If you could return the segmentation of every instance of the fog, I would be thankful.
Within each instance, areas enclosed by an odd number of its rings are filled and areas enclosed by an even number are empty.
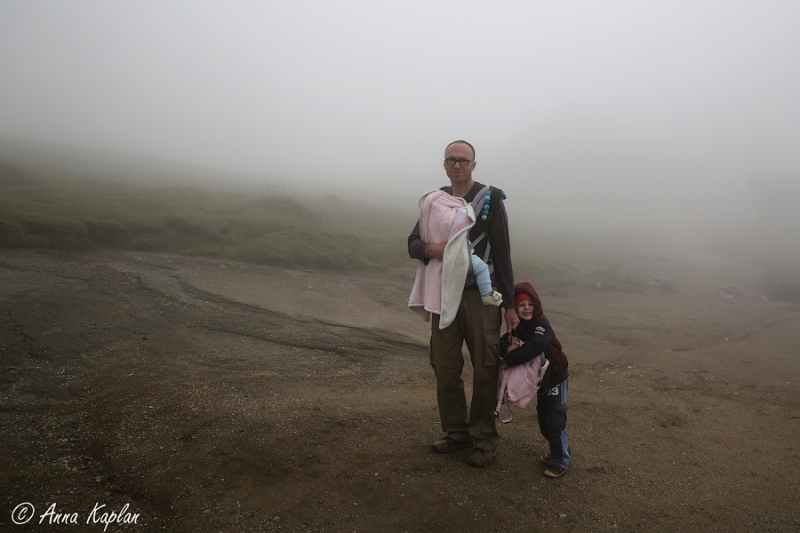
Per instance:
[[[266,180],[311,186],[320,191],[359,191],[367,201],[414,205],[421,193],[447,183],[441,161],[446,143],[467,138],[477,148],[475,179],[506,189],[513,227],[584,235],[665,234],[675,241],[727,237],[767,255],[777,250],[796,258],[800,172],[800,3],[793,1],[591,1],[537,2],[417,1],[386,3],[362,1],[326,2],[105,2],[7,1],[0,4],[0,136],[119,151],[209,167],[252,175],[254,183]]]

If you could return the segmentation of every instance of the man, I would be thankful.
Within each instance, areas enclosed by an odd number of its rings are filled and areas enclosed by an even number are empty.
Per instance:
[[[497,382],[499,359],[499,333],[502,313],[496,306],[484,305],[474,280],[468,277],[456,318],[447,328],[439,330],[439,315],[432,315],[430,359],[437,381],[437,396],[442,428],[446,435],[431,445],[436,453],[448,453],[461,448],[473,447],[467,461],[470,466],[483,467],[493,463],[499,438],[494,415],[497,399]],[[519,322],[514,306],[514,283],[510,252],[507,215],[501,202],[492,222],[487,225],[479,215],[468,236],[473,243],[486,231],[488,238],[480,239],[475,248],[476,255],[483,258],[488,240],[490,244],[490,262],[494,269],[492,276],[493,284],[502,295],[507,327],[510,332]],[[470,143],[460,140],[447,145],[445,152],[444,168],[451,183],[444,191],[469,203],[484,186],[474,181],[471,175],[476,166],[474,149]],[[428,243],[421,239],[419,221],[408,238],[409,256],[426,262],[431,259],[442,260],[446,242]],[[468,414],[462,372],[464,363],[461,350],[466,340],[474,371],[472,400]]]

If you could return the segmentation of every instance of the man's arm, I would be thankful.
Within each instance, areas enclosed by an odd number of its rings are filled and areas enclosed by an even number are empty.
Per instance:
[[[510,252],[510,243],[508,227],[508,218],[502,201],[492,222],[488,227],[489,241],[491,248],[491,257],[493,261],[495,281],[499,292],[503,295],[503,308],[514,308],[514,278]]]
[[[426,244],[421,238],[420,233],[420,224],[418,220],[416,224],[408,238],[408,253],[411,258],[424,261],[425,257],[424,252]]]
[[[495,281],[499,291],[503,297],[503,306],[505,310],[505,320],[509,332],[519,325],[519,319],[514,308],[514,279],[510,253],[510,243],[508,227],[508,220],[503,202],[500,202],[499,207],[492,222],[489,226],[489,241],[491,245],[491,254],[494,265]]]
[[[446,245],[446,241],[439,243],[427,243],[421,239],[420,234],[419,221],[418,221],[408,238],[408,249],[410,258],[421,260],[427,263],[428,259],[433,258],[442,260],[444,251]]]

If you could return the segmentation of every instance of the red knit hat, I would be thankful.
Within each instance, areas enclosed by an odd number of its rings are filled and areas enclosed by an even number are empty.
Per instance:
[[[529,301],[533,301],[533,297],[529,294],[525,292],[519,292],[516,297],[515,300],[515,306],[520,304],[523,301],[527,300]]]

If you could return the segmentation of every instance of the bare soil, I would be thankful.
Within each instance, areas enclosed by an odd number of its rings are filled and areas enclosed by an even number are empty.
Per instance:
[[[415,267],[383,273],[334,273],[284,270],[227,261],[158,254],[106,253],[66,256],[0,250],[0,531],[104,531],[103,514],[127,508],[123,523],[108,524],[107,531],[225,532],[630,531],[799,531],[800,527],[800,310],[759,297],[752,273],[666,261],[628,265],[673,279],[668,291],[656,284],[635,295],[591,287],[537,288],[571,363],[569,430],[574,459],[568,472],[556,481],[543,477],[539,456],[546,451],[532,408],[517,412],[513,423],[501,427],[500,455],[494,465],[480,470],[466,466],[466,450],[447,455],[432,454],[429,444],[440,436],[433,377],[427,358],[428,326],[405,307]]]

